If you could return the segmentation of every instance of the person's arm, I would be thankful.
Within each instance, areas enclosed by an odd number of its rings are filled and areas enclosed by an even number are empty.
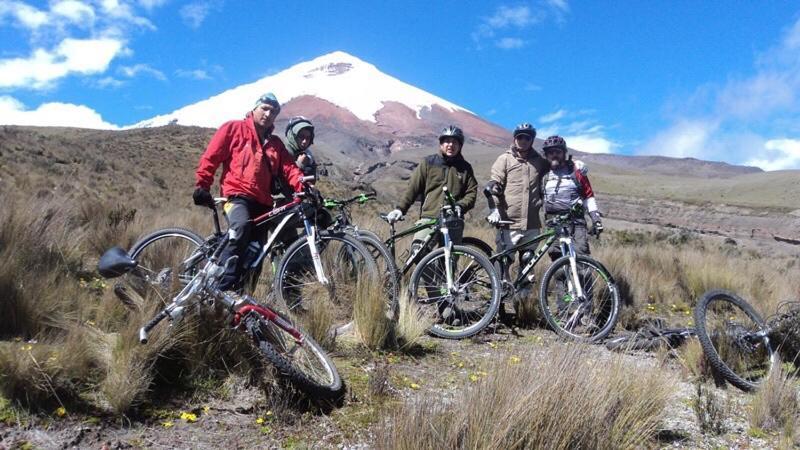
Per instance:
[[[280,165],[280,172],[287,184],[291,187],[294,192],[302,192],[303,188],[302,179],[304,175],[300,168],[295,163],[291,155],[280,140],[276,138],[273,143],[278,161]]]
[[[423,159],[413,172],[409,181],[409,185],[404,195],[400,199],[396,206],[396,209],[400,210],[404,216],[410,207],[416,200],[419,194],[423,192],[425,184],[425,175],[427,171],[427,160]]]
[[[590,182],[587,176],[583,174],[580,170],[575,170],[575,176],[579,183],[579,195],[584,199],[586,207],[593,222],[597,222],[602,215],[599,210]]]
[[[232,127],[230,123],[226,123],[218,129],[213,136],[206,149],[201,157],[195,174],[196,178],[196,187],[204,189],[208,191],[213,183],[215,173],[219,165],[231,158],[231,152],[230,143],[232,131]]]
[[[473,171],[471,167],[469,167],[465,176],[466,186],[465,195],[455,203],[461,208],[462,214],[467,212],[473,208],[477,198],[478,184]]]

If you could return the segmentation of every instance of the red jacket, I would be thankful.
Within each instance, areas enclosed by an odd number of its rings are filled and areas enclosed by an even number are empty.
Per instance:
[[[214,180],[214,175],[219,165],[223,166],[220,183],[223,196],[242,195],[268,207],[272,207],[271,187],[272,177],[280,173],[288,185],[296,192],[302,191],[301,181],[303,174],[297,166],[281,140],[277,136],[270,134],[266,144],[262,150],[251,114],[249,112],[244,120],[233,120],[222,125],[213,136],[201,158],[196,173],[196,186],[209,190]]]

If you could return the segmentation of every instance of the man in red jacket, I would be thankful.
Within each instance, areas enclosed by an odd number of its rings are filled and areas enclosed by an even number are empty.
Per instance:
[[[218,287],[222,290],[238,289],[243,257],[248,244],[252,240],[250,219],[269,211],[273,205],[271,189],[273,178],[280,177],[296,192],[301,192],[303,174],[279,138],[272,134],[275,119],[280,111],[280,105],[273,93],[266,93],[257,100],[252,111],[247,114],[244,120],[233,120],[222,125],[213,136],[201,158],[196,173],[196,187],[193,196],[194,204],[209,206],[213,204],[213,198],[209,191],[220,163],[223,167],[220,182],[222,195],[229,198],[224,208],[230,229],[234,230],[233,239],[221,256],[221,261],[225,261],[232,256],[239,256],[238,264],[229,266]]]

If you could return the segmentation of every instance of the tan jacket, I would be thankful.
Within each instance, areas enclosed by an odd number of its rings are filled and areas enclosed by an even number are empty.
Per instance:
[[[513,147],[497,158],[491,169],[491,180],[498,182],[504,189],[503,199],[495,197],[495,201],[502,215],[509,220],[515,222],[509,227],[514,230],[526,230],[542,227],[539,213],[542,204],[541,179],[549,169],[549,162],[533,149],[529,150],[526,158],[522,158]]]

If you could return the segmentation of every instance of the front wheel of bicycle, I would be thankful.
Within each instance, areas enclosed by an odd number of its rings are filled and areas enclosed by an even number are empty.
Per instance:
[[[320,257],[319,262],[324,280],[318,277],[307,239],[304,235],[288,247],[279,264],[275,279],[275,292],[277,299],[285,305],[291,314],[313,316],[322,319],[315,322],[328,322],[335,333],[339,334],[348,330],[353,321],[355,301],[360,289],[368,283],[379,284],[377,267],[368,249],[359,241],[346,233],[327,231],[320,231],[316,238],[316,244]],[[321,335],[314,335],[321,339]]]
[[[501,296],[500,281],[490,261],[479,251],[471,247],[453,246],[450,261],[453,284],[452,289],[448,289],[445,267],[445,248],[435,250],[422,259],[413,272],[409,287],[411,299],[418,305],[421,317],[433,323],[429,330],[432,335],[450,339],[462,339],[476,334],[488,325],[498,312]]]
[[[549,326],[562,337],[587,342],[597,342],[607,336],[613,329],[617,321],[620,304],[619,291],[612,277],[605,267],[597,261],[586,256],[578,255],[575,261],[575,270],[574,274],[569,255],[560,257],[548,268],[543,277],[540,292],[540,309]]]
[[[188,229],[180,228],[165,228],[148,234],[139,239],[130,249],[129,254],[138,263],[137,267],[125,276],[126,283],[115,286],[115,292],[120,300],[129,307],[135,307],[140,298],[155,297],[165,305],[171,301],[173,296],[194,277],[203,266],[207,256],[202,250],[205,241],[202,237]]]
[[[298,389],[309,395],[312,399],[329,400],[336,400],[341,399],[344,389],[344,385],[335,366],[327,354],[313,338],[295,325],[288,317],[274,311],[280,317],[283,327],[254,313],[245,319],[245,325],[256,346],[267,360],[275,366],[281,376],[285,377]],[[287,327],[298,333],[299,337],[292,335]]]
[[[740,297],[731,292],[723,290],[712,290],[703,294],[694,311],[697,335],[706,357],[715,370],[731,384],[744,391],[751,391],[758,387],[761,381],[767,378],[777,360],[777,355],[772,348],[765,323],[753,307]]]

